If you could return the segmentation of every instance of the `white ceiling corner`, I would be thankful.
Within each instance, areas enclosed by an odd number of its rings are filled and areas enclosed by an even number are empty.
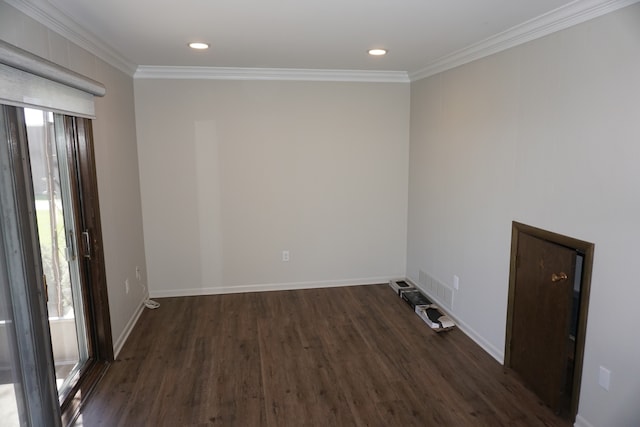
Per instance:
[[[136,72],[137,65],[125,58],[118,52],[110,46],[90,32],[79,25],[52,5],[47,0],[3,0],[23,13],[53,31],[123,72],[131,76]]]
[[[597,0],[577,0],[564,6],[511,28],[503,32],[440,58],[419,71],[408,74],[411,81],[416,81],[510,48],[545,36],[595,18],[636,3],[640,0],[612,0],[604,2]]]

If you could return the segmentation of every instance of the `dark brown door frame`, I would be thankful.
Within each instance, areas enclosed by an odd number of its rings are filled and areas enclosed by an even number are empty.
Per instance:
[[[78,247],[83,260],[80,264],[80,272],[87,286],[83,290],[85,317],[91,338],[88,342],[90,356],[77,382],[67,395],[62,397],[61,406],[63,423],[68,424],[78,415],[80,408],[114,357],[113,350],[104,257],[103,251],[97,183],[91,121],[83,118],[64,116],[64,129],[68,146],[68,161],[75,173],[70,176],[72,186],[78,189],[79,199],[74,204],[75,217],[79,219],[79,227],[85,232],[88,238],[86,242],[76,232],[76,247]]]
[[[578,326],[577,330],[571,402],[570,407],[570,415],[572,422],[575,418],[577,413],[579,400],[587,322],[589,298],[595,245],[591,243],[513,221],[512,226],[512,233],[510,267],[505,350],[505,367],[511,367],[511,347],[513,316],[513,309],[515,293],[518,239],[520,233],[524,233],[577,251],[584,256],[582,271],[582,277],[580,295],[580,308],[578,316]]]

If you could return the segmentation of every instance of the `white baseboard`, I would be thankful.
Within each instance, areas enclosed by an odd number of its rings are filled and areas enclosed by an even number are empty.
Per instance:
[[[114,359],[116,359],[129,336],[137,322],[143,311],[145,306],[144,305],[145,297],[140,303],[136,311],[131,318],[125,327],[123,331],[114,344]]]
[[[459,320],[452,316],[452,317],[461,330],[490,355],[497,361],[502,365],[504,365],[504,351],[496,347],[488,341],[467,324],[463,321]]]
[[[150,291],[150,298],[192,296],[240,293],[292,290],[302,289],[325,288],[387,283],[392,279],[399,276],[390,276],[388,277],[379,277],[355,279],[338,280],[306,282],[295,282],[275,284],[263,284],[243,285],[224,287],[216,287],[198,288]]]
[[[574,422],[574,427],[595,427],[580,415],[578,414],[576,417],[575,424]]]
[[[504,365],[504,351],[496,347],[488,341],[471,327],[444,308],[444,304],[435,296],[426,291],[423,287],[421,287],[416,279],[408,277],[407,280],[426,295],[439,306],[437,307],[454,320],[459,329],[463,332],[491,356],[502,365]]]

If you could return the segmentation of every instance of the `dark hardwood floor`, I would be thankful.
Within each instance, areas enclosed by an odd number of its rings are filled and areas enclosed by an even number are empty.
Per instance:
[[[558,418],[521,384],[514,374],[503,367],[457,329],[439,334],[429,329],[386,284],[338,288],[160,299],[161,308],[143,313],[118,358],[109,369],[84,408],[77,426],[278,426],[569,426],[568,422]]]

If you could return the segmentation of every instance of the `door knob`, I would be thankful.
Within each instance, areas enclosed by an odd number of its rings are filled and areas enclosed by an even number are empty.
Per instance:
[[[557,282],[566,280],[568,277],[566,273],[562,272],[558,273],[560,274],[553,273],[551,276],[551,281],[553,282]]]

